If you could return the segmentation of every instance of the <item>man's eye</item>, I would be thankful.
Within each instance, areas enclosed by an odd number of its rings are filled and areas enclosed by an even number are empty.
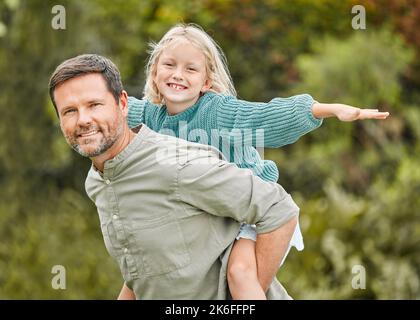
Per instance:
[[[91,107],[95,107],[101,105],[100,103],[94,103],[90,104]]]
[[[69,109],[67,110],[62,114],[66,115],[74,112],[76,110],[72,109]]]

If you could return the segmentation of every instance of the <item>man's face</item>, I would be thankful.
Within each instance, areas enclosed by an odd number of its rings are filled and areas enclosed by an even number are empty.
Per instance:
[[[54,96],[60,120],[61,129],[66,139],[70,146],[83,156],[92,158],[101,155],[114,145],[122,135],[127,108],[122,108],[120,104],[117,104],[113,95],[107,88],[106,83],[101,74],[95,73],[91,73],[73,78],[62,83],[55,88]]]

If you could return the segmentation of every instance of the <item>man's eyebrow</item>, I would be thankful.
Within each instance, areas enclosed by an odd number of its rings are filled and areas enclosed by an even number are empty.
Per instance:
[[[104,100],[99,98],[95,99],[97,98],[95,98],[88,100],[87,103],[88,104],[96,103],[101,102],[99,103],[104,103]]]

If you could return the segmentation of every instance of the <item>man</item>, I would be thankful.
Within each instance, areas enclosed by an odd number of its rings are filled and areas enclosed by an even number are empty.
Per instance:
[[[86,182],[86,191],[97,207],[104,239],[108,252],[118,263],[125,282],[118,298],[159,299],[226,299],[230,297],[227,289],[226,266],[231,248],[242,222],[256,224],[258,233],[256,246],[261,248],[260,252],[272,253],[276,262],[266,266],[259,266],[259,280],[269,299],[286,299],[290,298],[275,277],[278,266],[287,248],[296,224],[299,209],[282,187],[277,184],[265,182],[251,173],[225,161],[217,150],[154,132],[143,124],[131,131],[126,122],[127,112],[127,94],[123,89],[118,70],[112,62],[98,55],[81,55],[63,62],[54,72],[50,80],[50,96],[60,120],[61,129],[68,143],[80,154],[93,160]]]

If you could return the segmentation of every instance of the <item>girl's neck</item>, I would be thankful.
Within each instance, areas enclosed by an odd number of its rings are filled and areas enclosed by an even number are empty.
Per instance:
[[[172,102],[168,103],[165,104],[167,109],[167,113],[171,116],[181,113],[186,110],[195,105],[200,98],[200,96],[193,101],[190,101],[182,103],[176,103]]]

